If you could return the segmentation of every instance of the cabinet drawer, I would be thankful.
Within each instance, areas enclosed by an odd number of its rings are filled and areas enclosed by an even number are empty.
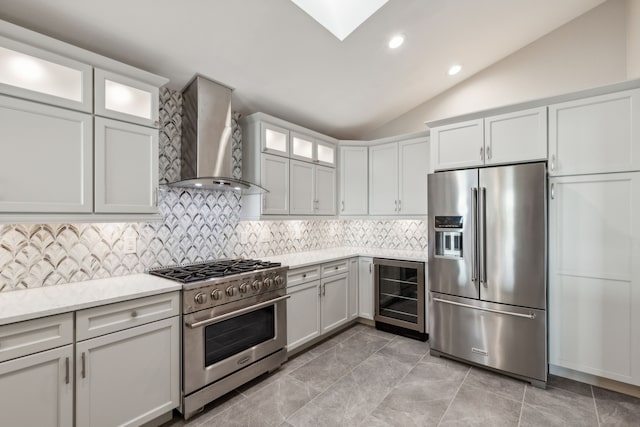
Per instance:
[[[322,265],[322,278],[326,277],[344,273],[348,272],[348,260],[343,260],[335,262],[328,264]]]
[[[64,314],[42,318],[0,326],[0,362],[69,344],[73,342],[73,313],[66,313]]]
[[[307,267],[299,268],[297,269],[289,270],[287,274],[287,287],[295,286],[299,284],[317,280],[320,278],[320,266],[309,266]]]
[[[76,315],[76,341],[80,341],[155,321],[180,314],[180,300],[178,291],[165,294],[157,295],[78,311]]]

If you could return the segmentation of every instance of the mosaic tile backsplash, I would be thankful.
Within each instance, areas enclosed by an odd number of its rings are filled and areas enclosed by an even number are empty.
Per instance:
[[[160,187],[159,210],[163,221],[144,223],[75,224],[0,224],[0,292],[139,273],[150,268],[233,256],[258,257],[342,246],[371,247],[424,250],[427,244],[426,220],[348,220],[336,219],[269,221],[240,221],[241,197],[233,192],[211,192]],[[181,111],[182,101],[180,93],[161,88],[160,95],[160,168],[161,184],[179,179],[180,169]],[[241,157],[241,130],[236,121],[239,117],[235,115],[233,137],[234,175],[239,178]],[[129,237],[137,238],[137,253],[123,254],[124,239]]]

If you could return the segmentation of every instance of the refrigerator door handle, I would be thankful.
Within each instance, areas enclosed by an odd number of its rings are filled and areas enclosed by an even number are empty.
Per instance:
[[[526,314],[494,309],[467,304],[457,302],[434,297],[433,300],[434,301],[454,305],[463,307],[468,308],[500,314],[509,315],[511,316],[527,318],[532,320],[536,318],[536,315],[533,313]]]
[[[485,252],[486,244],[486,188],[481,186],[479,197],[479,218],[478,220],[479,224],[478,228],[479,244],[478,253],[479,251],[479,267],[480,283],[486,286],[486,256]]]
[[[477,267],[478,262],[477,257],[477,237],[478,229],[477,231],[478,220],[477,213],[478,193],[478,189],[475,187],[471,187],[471,214],[472,226],[471,235],[472,237],[471,252],[472,270],[471,279],[474,283],[478,280]]]

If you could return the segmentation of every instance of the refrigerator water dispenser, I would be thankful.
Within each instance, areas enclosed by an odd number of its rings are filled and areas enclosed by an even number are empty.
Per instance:
[[[437,216],[434,218],[435,238],[435,256],[444,258],[461,259],[463,256],[462,248],[463,236],[462,227],[463,229],[463,221],[461,216]]]

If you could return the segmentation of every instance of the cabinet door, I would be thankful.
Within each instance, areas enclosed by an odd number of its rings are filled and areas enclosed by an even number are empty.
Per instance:
[[[315,214],[320,215],[335,215],[336,213],[335,205],[336,201],[336,190],[335,169],[322,166],[315,166],[315,195],[316,205]]]
[[[8,39],[0,36],[0,92],[18,97],[90,113],[93,107],[92,84],[93,70],[91,66],[55,54],[50,52]]]
[[[289,159],[284,158],[267,154],[262,154],[261,165],[261,185],[270,192],[262,195],[262,214],[280,214],[285,215],[289,214]]]
[[[374,305],[373,262],[372,258],[364,257],[360,257],[358,263],[358,304],[359,316],[366,319],[373,320]]]
[[[397,214],[398,174],[398,143],[391,143],[382,145],[370,147],[369,152],[369,213],[372,215],[393,215]]]
[[[434,170],[446,170],[470,167],[483,165],[485,160],[484,151],[484,133],[483,129],[484,123],[481,119],[432,128],[430,133],[431,141],[431,161]]]
[[[638,229],[640,225],[640,173],[622,174],[596,175],[554,178],[550,180],[549,227],[549,364],[640,386],[640,250]]]
[[[49,427],[71,427],[73,422],[73,345],[68,345],[54,349],[0,363],[0,424],[15,427]]]
[[[158,165],[158,131],[154,129],[103,118],[95,118],[95,211],[102,213],[157,213]]]
[[[358,258],[353,258],[349,260],[349,271],[348,275],[349,293],[349,320],[354,319],[358,317],[359,310],[358,301],[358,273],[359,267]]]
[[[305,135],[300,133],[290,132],[291,142],[290,157],[293,158],[298,159],[309,162],[313,162],[315,155],[315,145],[314,138]]]
[[[154,86],[114,73],[99,69],[95,69],[95,114],[102,116],[153,127],[158,127],[159,105],[159,89]]]
[[[336,147],[333,143],[316,139],[315,150],[316,150],[315,157],[315,161],[320,164],[332,167],[336,167]]]
[[[428,145],[425,139],[401,141],[398,146],[399,154],[399,184],[398,213],[406,215],[427,215],[427,179],[429,163],[429,154]]]
[[[287,157],[289,156],[289,130],[262,121],[260,125],[261,133],[261,142],[262,152]]]
[[[96,338],[76,343],[76,425],[81,426],[137,426],[166,413],[179,405],[180,386],[179,338],[180,318],[177,316]]]
[[[321,315],[320,308],[320,281],[319,280],[286,289],[290,297],[287,301],[287,350],[291,351],[305,343],[319,336],[321,332],[321,326],[320,319]]]
[[[367,215],[368,211],[368,147],[340,147],[340,200],[339,211],[340,215]]]
[[[322,313],[321,319],[322,323],[322,334],[326,333],[346,323],[349,319],[349,310],[348,301],[349,297],[348,274],[340,275],[321,280],[321,289],[322,297],[321,301]]]
[[[290,214],[309,215],[314,214],[316,204],[314,196],[315,181],[314,164],[294,160],[290,160],[290,178],[289,182],[290,202]]]
[[[75,213],[91,212],[93,208],[93,138],[92,119],[90,115],[8,97],[0,96],[0,127],[2,134],[0,141],[0,212],[52,212]]]
[[[547,112],[546,107],[538,108],[485,118],[484,124],[486,159],[485,164],[491,165],[530,161],[547,159]]]
[[[640,88],[628,91],[621,92],[553,105],[549,107],[549,173],[556,176],[631,171],[640,170]]]

